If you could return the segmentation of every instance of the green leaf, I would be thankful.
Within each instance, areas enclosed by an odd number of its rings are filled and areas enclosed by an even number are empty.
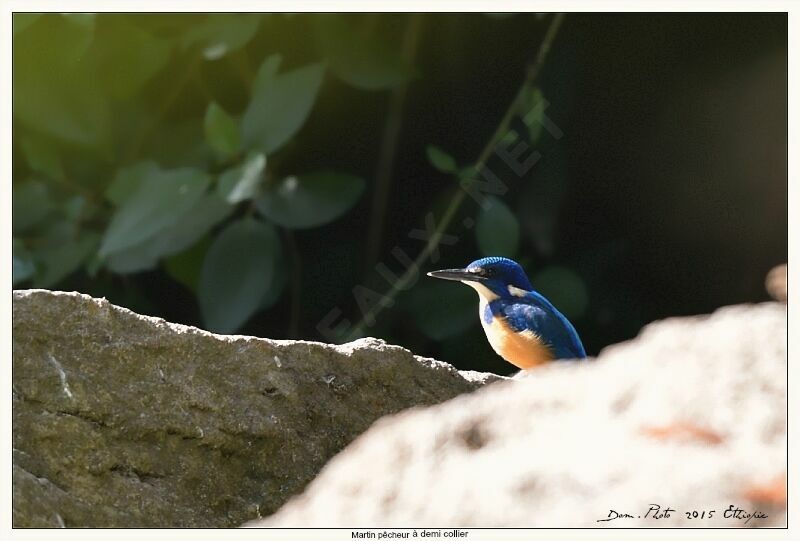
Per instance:
[[[171,255],[179,252],[194,244],[215,226],[232,214],[234,207],[228,204],[213,193],[209,193],[202,196],[192,208],[174,225],[157,236],[154,240],[154,244],[159,246],[159,255]]]
[[[240,165],[225,171],[220,177],[217,187],[218,193],[231,204],[236,204],[242,201],[251,199],[257,195],[261,183],[264,177],[264,172],[267,160],[263,153],[253,153]]]
[[[15,36],[13,51],[13,116],[23,126],[39,133],[83,147],[95,148],[101,146],[106,140],[109,117],[109,107],[102,89],[96,82],[97,77],[92,46],[95,32],[93,15],[63,15],[47,14],[38,18],[35,24]]]
[[[165,67],[170,58],[170,43],[165,39],[156,37],[135,24],[128,17],[114,16],[106,16],[103,20],[106,39],[102,39],[103,47],[97,49],[96,55],[98,79],[109,95],[120,100],[128,99],[138,96],[143,86]]]
[[[102,259],[96,251],[95,253],[90,256],[85,263],[85,267],[88,277],[95,278],[100,269],[103,267],[106,262],[103,258]]]
[[[244,14],[211,14],[204,21],[192,25],[184,35],[181,41],[182,47],[186,48],[198,45],[203,48],[203,55],[206,60],[216,60],[244,46],[255,36],[261,21],[260,15],[252,13]]]
[[[118,206],[122,205],[127,199],[137,191],[145,179],[156,176],[160,174],[160,168],[154,161],[142,161],[127,167],[119,169],[111,182],[108,186],[104,194],[107,200]]]
[[[196,294],[198,286],[201,269],[206,254],[211,244],[211,240],[208,235],[188,249],[182,252],[165,259],[164,264],[167,274]]]
[[[92,254],[98,245],[100,235],[93,232],[84,232],[77,238],[72,238],[61,243],[39,248],[35,250],[35,257],[38,263],[37,267],[38,271],[34,279],[34,286],[40,288],[49,288],[78,269]]]
[[[240,139],[239,128],[235,120],[229,115],[215,102],[211,102],[208,107],[204,119],[204,128],[206,139],[209,145],[215,151],[222,157],[229,157],[235,154],[239,149],[241,144]]]
[[[182,216],[192,208],[202,196],[210,182],[210,177],[202,171],[189,168],[182,168],[165,171],[160,171],[145,178],[137,190],[124,201],[114,214],[104,236],[100,251],[100,256],[107,256],[133,246],[178,222]]]
[[[51,179],[59,180],[63,180],[65,176],[63,166],[60,158],[53,144],[36,137],[26,137],[21,139],[21,147],[26,160],[31,169],[35,172],[40,173]]]
[[[12,19],[13,35],[15,38],[17,34],[24,31],[43,15],[42,14],[28,13],[12,13]]]
[[[275,266],[280,259],[280,241],[273,226],[251,218],[245,218],[230,225],[215,238],[205,257],[198,287],[198,297],[203,319],[207,327],[215,332],[230,333],[242,326],[258,309],[272,282]]]
[[[355,176],[330,172],[319,172],[300,176],[290,176],[270,187],[269,191],[265,193],[256,200],[256,207],[260,213],[272,221],[284,227],[296,229],[310,228],[328,223],[341,216],[357,202],[363,192],[365,184],[364,180]]]
[[[426,151],[429,161],[435,168],[444,173],[454,173],[459,169],[454,158],[436,146],[428,145]]]
[[[502,145],[509,148],[512,144],[516,143],[519,138],[519,135],[516,130],[512,128],[507,130],[501,137],[498,141],[498,145]]]
[[[185,120],[175,120],[169,123],[168,129],[156,130],[149,139],[146,150],[142,154],[166,167],[192,166],[205,169],[218,158],[205,140],[202,116],[193,116]]]
[[[65,219],[61,216],[55,213],[46,219],[40,226],[37,236],[37,246],[52,247],[67,243],[74,239],[77,235],[78,229],[75,223]]]
[[[390,46],[380,34],[367,35],[354,29],[345,18],[339,15],[323,15],[318,17],[315,29],[320,52],[325,58],[328,65],[337,77],[348,84],[360,89],[371,90],[390,88],[408,80],[413,73],[413,68],[404,60],[399,48]]]
[[[12,244],[12,285],[15,286],[19,283],[27,280],[32,277],[36,269],[33,261],[33,257],[22,241],[15,238]]]
[[[75,41],[61,45],[67,47],[75,62],[79,62],[84,61],[87,52],[95,37],[95,29],[96,15],[93,13],[70,13],[61,15],[63,19],[71,29],[72,34],[75,38]]]
[[[289,274],[287,265],[283,264],[280,261],[276,263],[272,279],[265,294],[260,303],[258,310],[265,310],[271,308],[280,298],[285,289],[289,279]]]
[[[12,228],[15,233],[27,231],[39,223],[53,210],[54,206],[50,198],[46,184],[37,180],[29,180],[13,184],[12,191]]]
[[[417,326],[425,335],[434,340],[439,341],[454,335],[460,334],[476,323],[477,319],[477,298],[473,291],[456,283],[450,283],[431,280],[423,280],[410,292],[407,305]]]
[[[476,226],[477,243],[481,253],[487,256],[496,256],[515,257],[518,248],[520,230],[518,221],[509,208],[499,199],[495,197],[487,198],[488,206],[481,209]]]
[[[93,214],[94,208],[90,206],[86,199],[83,195],[75,195],[65,200],[62,206],[63,215],[71,222],[77,222],[89,217]]]
[[[242,139],[246,149],[257,149],[268,155],[282,146],[301,128],[310,112],[322,81],[324,67],[320,64],[314,64],[278,75],[277,70],[280,63],[280,55],[272,55],[263,62],[256,76],[251,99],[242,119]]]
[[[137,272],[154,268],[160,259],[181,252],[196,243],[216,225],[229,216],[235,209],[215,194],[205,194],[174,224],[161,230],[152,236],[133,246],[109,256],[108,267],[112,271],[123,274]]]

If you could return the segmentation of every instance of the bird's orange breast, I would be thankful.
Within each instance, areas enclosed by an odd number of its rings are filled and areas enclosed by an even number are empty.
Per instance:
[[[503,317],[493,317],[490,323],[482,322],[488,340],[495,352],[509,362],[522,369],[528,369],[553,360],[555,356],[552,350],[532,331],[528,330],[521,332],[514,332]]]

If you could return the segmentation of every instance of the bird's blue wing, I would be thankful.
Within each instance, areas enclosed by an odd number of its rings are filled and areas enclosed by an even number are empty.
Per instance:
[[[585,351],[578,335],[571,323],[541,295],[530,293],[528,296],[516,299],[512,302],[502,304],[497,311],[503,316],[514,331],[519,332],[530,330],[536,333],[553,351],[557,359],[567,359],[582,358],[586,356]]]

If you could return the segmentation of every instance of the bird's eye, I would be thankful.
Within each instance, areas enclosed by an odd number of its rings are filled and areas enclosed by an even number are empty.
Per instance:
[[[496,269],[492,268],[487,268],[485,269],[484,270],[484,275],[488,277],[491,277],[495,275],[496,273]]]

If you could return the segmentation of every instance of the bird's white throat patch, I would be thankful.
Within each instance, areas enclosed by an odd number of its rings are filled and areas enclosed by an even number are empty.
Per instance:
[[[493,301],[499,297],[487,287],[477,282],[464,280],[463,283],[471,287],[477,291],[483,303],[487,303]]]
[[[529,292],[523,289],[519,288],[518,288],[512,285],[509,285],[507,289],[511,295],[518,297],[525,297],[528,293]]]

